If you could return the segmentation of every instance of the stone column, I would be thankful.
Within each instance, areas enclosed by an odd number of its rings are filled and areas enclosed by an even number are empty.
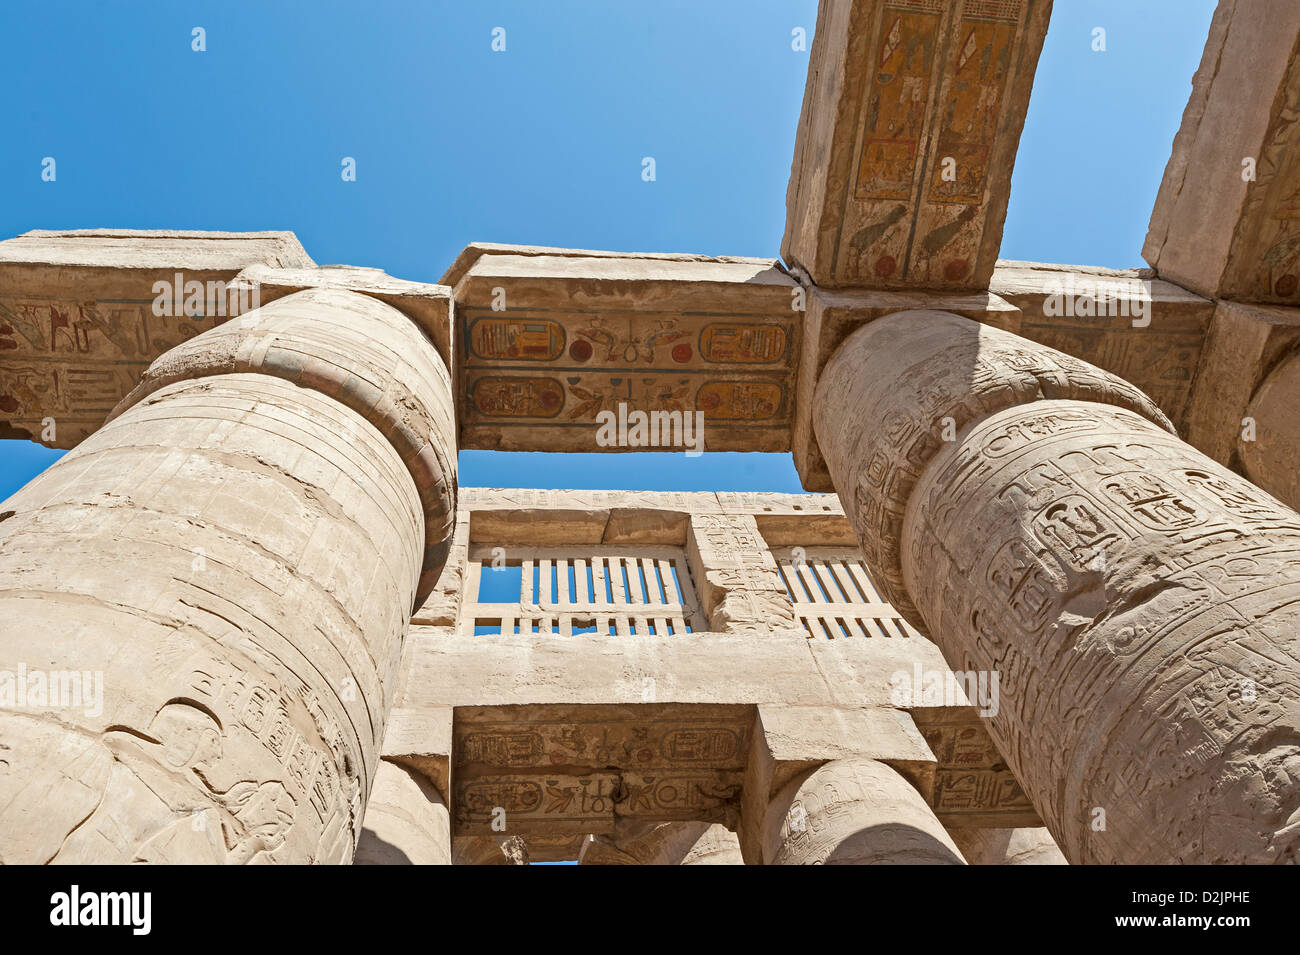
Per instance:
[[[104,426],[0,506],[0,695],[6,692],[4,672],[17,673],[20,698],[0,707],[0,859],[6,862],[348,862],[375,774],[408,615],[440,571],[454,512],[454,412],[447,368],[421,331],[395,308],[353,292],[316,289],[293,294],[196,337],[158,358]]]
[[[704,822],[671,822],[656,825],[649,832],[637,839],[621,839],[613,836],[595,835],[587,838],[579,858],[581,865],[744,865],[737,834],[720,824]]]
[[[1155,406],[1131,385],[1069,356],[950,314],[915,310],[878,320],[851,334],[828,364],[816,391],[816,434],[876,581],[897,608],[930,634],[955,669],[997,672],[1001,695],[991,734],[1070,863],[1238,863],[1294,860],[1300,835],[1300,516],[1179,440]]]
[[[964,864],[955,844],[918,791],[893,768],[872,759],[835,760],[795,778],[771,800],[764,822],[763,862],[770,865]]]
[[[949,830],[950,835],[969,865],[1068,865],[1066,860],[1046,829],[1041,827],[1027,828],[959,828]]]
[[[528,846],[523,838],[517,835],[482,836],[458,837],[453,840],[452,863],[456,865],[529,865],[530,859]]]
[[[1300,394],[1300,352],[1293,352],[1275,367],[1259,386],[1246,411],[1247,419],[1253,424],[1247,441],[1243,432],[1237,444],[1242,466],[1253,482],[1294,507],[1300,503],[1300,415],[1297,408],[1297,398]]]
[[[432,784],[419,773],[386,760],[381,759],[366,809],[363,828],[353,861],[356,865],[451,865],[450,819],[445,802]]]

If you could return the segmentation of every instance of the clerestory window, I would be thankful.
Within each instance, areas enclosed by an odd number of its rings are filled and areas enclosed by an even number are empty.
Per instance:
[[[471,546],[466,584],[466,601],[461,614],[461,632],[479,634],[531,634],[633,636],[676,636],[705,630],[683,549],[669,546],[587,546],[504,548],[481,544]]]
[[[772,552],[777,561],[781,576],[798,618],[810,636],[820,638],[874,637],[907,638],[920,635],[877,591],[868,574],[861,552],[855,548],[826,546],[773,547]]]

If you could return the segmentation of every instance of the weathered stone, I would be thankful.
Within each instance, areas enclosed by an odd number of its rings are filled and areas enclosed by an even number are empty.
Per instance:
[[[1300,182],[1300,124],[1295,121],[1300,102],[1300,7],[1288,0],[1223,0],[1216,9],[1204,53],[1153,211],[1142,255],[1162,277],[1207,297],[1300,305],[1300,209],[1295,201]]]
[[[830,762],[791,781],[772,801],[766,817],[763,852],[766,865],[960,864],[964,862],[951,839],[918,792],[898,772],[875,760],[854,759]]]
[[[801,291],[774,260],[606,253],[503,247],[472,247],[442,279],[455,287],[460,367],[461,447],[529,451],[741,450],[788,451]],[[619,416],[620,405],[626,413],[686,416],[694,428],[696,411],[704,416],[704,432],[686,435],[677,424],[676,439],[638,434],[630,417],[626,443],[602,442],[598,415],[607,412]]]
[[[343,862],[351,859],[396,684],[401,642],[423,574],[437,576],[425,530],[453,511],[454,458],[436,422],[451,410],[446,373],[424,340],[402,341],[409,321],[384,304],[347,292],[315,290],[277,302],[202,335],[160,358],[111,421],[0,507],[0,653],[4,670],[75,670],[103,680],[100,704],[79,712],[54,698],[0,711],[6,772],[0,775],[0,856],[7,862]],[[449,464],[438,483],[421,486],[433,466],[398,439],[397,407],[414,416]],[[363,346],[329,364],[348,334]],[[284,333],[277,339],[257,333],[258,325]]]
[[[518,835],[507,836],[466,836],[453,838],[453,865],[526,865],[532,861],[527,840]]]
[[[605,836],[590,836],[584,844],[579,859],[581,865],[744,865],[735,833],[716,823],[687,822],[683,823],[664,823],[656,826],[647,834],[635,839],[618,840]]]
[[[240,271],[251,264],[309,269],[313,264],[292,232],[241,233],[125,230],[34,231],[0,242],[0,438],[24,438],[58,448],[71,448],[96,429],[154,359],[167,350],[237,314],[251,303],[234,295],[233,280]]]
[[[1074,862],[1295,861],[1300,813],[1299,516],[1177,440],[1170,421],[1211,457],[1292,503],[1300,499],[1300,362],[1294,310],[1240,302],[1298,303],[1300,16],[1279,0],[1221,2],[1147,238],[1153,272],[995,261],[1017,141],[1050,5],[1038,0],[826,0],[821,6],[787,202],[786,261],[471,244],[436,286],[353,266],[316,267],[289,233],[34,232],[0,244],[0,434],[77,449],[0,509],[0,861],[522,864],[578,858],[586,864],[962,863],[1051,864]],[[457,449],[791,451],[804,485],[836,496],[473,489],[456,500]],[[64,700],[85,676],[105,689],[81,708]]]
[[[941,293],[873,291],[832,291],[813,287],[808,290],[798,374],[796,408],[791,441],[795,465],[803,486],[812,491],[835,491],[816,439],[812,419],[815,389],[826,363],[850,333],[876,319],[908,309],[923,308],[954,313],[999,327],[1014,327],[1019,319],[1016,307],[996,295],[985,292],[963,294]]]
[[[371,297],[390,305],[412,320],[428,338],[454,380],[455,376],[455,349],[452,344],[452,290],[448,287],[395,278],[376,268],[331,265],[315,267],[280,268],[260,263],[245,267],[233,281],[237,290],[245,286],[256,288],[260,302],[265,305],[287,295],[313,288],[326,288],[353,292]]]
[[[1149,270],[1079,267],[999,260],[989,289],[1019,310],[1011,321],[988,323],[1079,358],[1128,381],[1149,396],[1182,432],[1194,382],[1215,307],[1214,303],[1169,282],[1153,278]]]
[[[1300,489],[1295,449],[1300,446],[1295,409],[1299,392],[1295,378],[1295,349],[1300,343],[1300,309],[1218,302],[1196,382],[1187,425],[1187,440],[1218,462],[1240,472],[1293,507],[1300,506]]]
[[[1068,863],[1046,829],[1040,828],[984,829],[967,828],[950,830],[951,837],[968,863],[972,865],[1067,865]]]
[[[1249,406],[1239,442],[1239,451],[1245,472],[1255,483],[1293,507],[1300,507],[1300,416],[1297,412],[1297,398],[1300,394],[1300,359],[1294,351],[1268,375],[1258,389]]]
[[[1048,26],[1051,3],[1032,0],[909,3],[898,0],[821,0],[787,196],[786,228],[781,250],[786,263],[804,270],[818,286],[926,289],[986,289],[1001,239],[1012,170],[1039,52]]]
[[[905,612],[918,615],[954,667],[1001,677],[1001,704],[986,722],[1000,750],[1070,862],[1270,862],[1294,859],[1300,754],[1300,664],[1296,634],[1300,573],[1300,517],[1175,438],[1162,414],[1131,386],[1058,353],[953,316],[903,314],[878,321],[852,335],[826,368],[816,418],[819,442],[844,494],[873,572]],[[940,416],[956,417],[956,435],[946,442],[934,430]]]
[[[386,760],[380,760],[365,812],[364,823],[353,861],[356,865],[451,865],[451,838],[448,812],[442,796],[421,774]]]

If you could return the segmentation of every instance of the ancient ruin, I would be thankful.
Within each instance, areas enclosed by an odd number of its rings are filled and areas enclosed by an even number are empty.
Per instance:
[[[1288,0],[1221,1],[1152,216],[1141,271],[997,260],[1016,151],[1052,4],[1043,0],[822,0],[798,130],[780,260],[470,244],[435,285],[406,281],[372,268],[317,266],[291,232],[34,231],[0,242],[0,436],[71,450],[0,506],[0,862],[8,863],[761,864],[1295,863],[1300,850],[1300,277],[1300,6]],[[660,448],[791,453],[808,494],[461,489],[459,449],[627,452]]]

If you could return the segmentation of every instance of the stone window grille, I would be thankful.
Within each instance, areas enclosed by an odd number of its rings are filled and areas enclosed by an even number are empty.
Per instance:
[[[772,547],[782,580],[793,603],[796,615],[809,635],[816,638],[867,637],[906,638],[920,635],[877,591],[868,574],[860,551],[847,546]]]
[[[467,601],[460,614],[462,634],[527,634],[637,636],[677,636],[708,629],[702,618],[683,548],[666,546],[583,546],[511,548],[503,561],[500,548],[479,544],[470,547],[466,587]],[[493,569],[494,552],[498,558],[499,569]]]

